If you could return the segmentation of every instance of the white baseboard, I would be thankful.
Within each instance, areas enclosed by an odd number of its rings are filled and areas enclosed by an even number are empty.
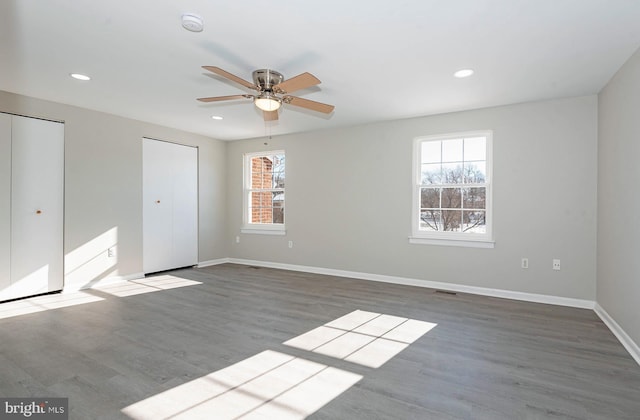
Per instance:
[[[324,268],[262,261],[233,258],[229,258],[227,262],[239,264],[250,265],[328,275],[397,284],[414,286],[494,297],[539,303],[551,304],[572,307],[588,309],[594,309],[595,301],[538,294],[519,292],[449,283],[439,282],[392,276]]]
[[[594,310],[599,317],[612,332],[630,354],[640,366],[640,347],[633,340],[611,316],[597,303],[596,304]]]
[[[209,266],[217,265],[221,264],[228,263],[230,262],[230,258],[221,258],[219,259],[211,260],[200,262],[197,264],[197,268],[201,268]]]

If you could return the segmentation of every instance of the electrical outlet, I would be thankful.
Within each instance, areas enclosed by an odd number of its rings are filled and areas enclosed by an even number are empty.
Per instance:
[[[240,243],[240,236],[236,236],[235,241],[237,242],[235,243]]]
[[[110,247],[109,249],[108,247],[107,254],[108,258],[115,258],[116,256],[116,248],[114,247]]]
[[[288,246],[289,248],[293,248],[293,241],[289,240],[291,241],[288,241]]]
[[[521,268],[524,269],[528,269],[529,267],[529,262],[528,258],[522,258],[521,261]]]
[[[553,270],[560,270],[561,268],[561,264],[560,259],[553,259],[553,263],[552,264]]]

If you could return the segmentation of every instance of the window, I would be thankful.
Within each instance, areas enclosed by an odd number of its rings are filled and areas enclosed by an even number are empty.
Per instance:
[[[245,154],[244,159],[244,226],[241,232],[250,233],[284,234],[285,210],[285,151],[274,151]]]
[[[491,227],[491,162],[492,136],[490,131],[482,131],[416,138],[414,145],[414,173],[413,214],[411,243],[418,243],[486,247],[493,247]]]

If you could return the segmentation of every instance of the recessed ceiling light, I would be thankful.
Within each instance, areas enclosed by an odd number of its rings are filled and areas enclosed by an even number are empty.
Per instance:
[[[223,117],[215,115],[211,117],[212,119],[217,120],[222,120],[223,118]]]
[[[459,70],[454,73],[454,77],[459,78],[465,78],[470,76],[474,74],[474,70],[470,69],[463,69]]]
[[[83,81],[88,81],[92,79],[88,76],[83,74],[73,73],[71,73],[70,76],[75,79]]]

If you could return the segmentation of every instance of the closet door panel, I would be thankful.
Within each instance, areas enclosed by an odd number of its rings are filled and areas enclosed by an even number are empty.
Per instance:
[[[10,278],[11,214],[11,116],[7,114],[0,114],[0,301],[4,300],[11,282]]]
[[[172,247],[174,267],[180,267],[194,265],[198,262],[197,249],[198,207],[198,176],[197,172],[198,150],[192,147],[173,145],[173,185],[172,189],[173,195],[173,236]]]
[[[170,222],[172,218],[172,196],[171,192],[172,176],[170,155],[164,142],[143,139],[143,269],[145,273],[160,271],[171,268],[172,250],[171,242],[172,234],[172,226]]]
[[[21,117],[12,117],[12,203],[11,268],[12,288],[22,296],[63,289],[63,202],[64,168],[64,126],[59,123]]]

